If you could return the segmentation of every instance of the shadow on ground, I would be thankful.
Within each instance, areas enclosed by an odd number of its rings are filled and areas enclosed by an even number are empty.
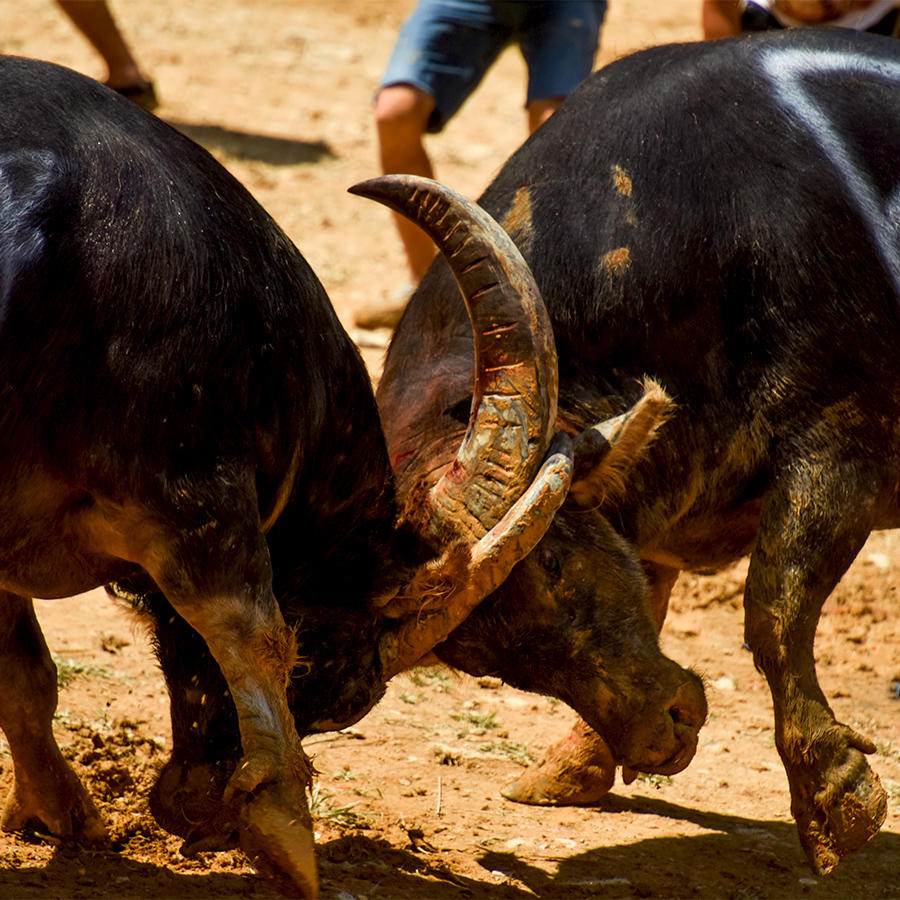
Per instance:
[[[402,849],[381,840],[354,833],[319,847],[320,875],[331,889],[365,893],[374,884],[382,896],[439,900],[463,897],[494,899],[537,897],[558,900],[593,897],[682,897],[773,898],[811,896],[817,898],[896,898],[900,835],[883,831],[862,852],[844,860],[836,872],[825,878],[816,878],[806,864],[793,822],[758,820],[697,810],[655,799],[610,797],[602,806],[582,811],[585,817],[571,836],[590,841],[614,840],[617,815],[651,815],[680,821],[704,828],[708,833],[640,840],[635,843],[597,847],[581,851],[516,849],[516,853],[473,849],[484,872],[484,880],[456,875],[442,863],[440,848],[415,842]],[[722,894],[723,879],[733,886]]]
[[[109,850],[94,851],[81,848],[60,847],[46,866],[25,866],[11,870],[0,870],[0,897],[22,900],[45,900],[51,898],[90,898],[111,896],[111,891],[117,891],[119,896],[139,898],[143,900],[207,900],[212,897],[249,897],[258,900],[274,900],[282,896],[260,877],[238,873],[204,871],[202,861],[196,873],[184,874],[176,873],[165,867],[137,861]]]
[[[367,895],[377,886],[378,896],[408,900],[456,900],[465,896],[481,900],[520,900],[534,897],[561,900],[595,897],[721,897],[736,900],[809,896],[816,898],[896,898],[900,835],[883,831],[864,851],[843,861],[835,874],[817,879],[808,869],[791,822],[758,820],[691,809],[655,798],[610,798],[601,806],[582,810],[583,818],[571,835],[590,843],[614,840],[617,816],[651,815],[705,828],[705,833],[644,839],[633,843],[569,851],[520,846],[514,853],[491,849],[489,840],[471,848],[484,872],[483,878],[457,875],[443,858],[439,834],[428,839],[413,829],[405,845],[354,831],[317,847],[323,897],[343,892]],[[261,876],[206,870],[202,854],[193,872],[174,872],[163,866],[140,862],[113,851],[59,847],[47,867],[33,866],[0,870],[0,896],[36,900],[52,896],[90,898],[120,888],[121,895],[156,900],[174,897],[203,900],[213,897],[246,897],[271,900],[280,896]],[[731,886],[723,892],[723,880]]]
[[[170,125],[209,151],[218,150],[238,159],[248,159],[281,166],[316,163],[326,159],[336,159],[336,155],[325,141],[308,141],[270,136],[239,131],[216,125],[193,124],[172,120],[167,120]]]

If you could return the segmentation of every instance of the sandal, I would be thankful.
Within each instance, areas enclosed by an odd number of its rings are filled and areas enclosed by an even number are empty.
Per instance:
[[[134,84],[113,88],[116,92],[139,106],[149,112],[154,111],[159,105],[153,82],[149,81],[142,81]]]

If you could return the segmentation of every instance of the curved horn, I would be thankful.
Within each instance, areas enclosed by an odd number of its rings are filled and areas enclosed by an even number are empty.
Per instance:
[[[407,497],[404,518],[444,553],[420,569],[402,593],[417,606],[413,614],[385,629],[378,644],[383,678],[387,679],[418,661],[466,618],[482,599],[497,588],[543,536],[569,490],[573,468],[571,442],[561,434],[547,455],[557,410],[557,360],[551,325],[533,276],[509,236],[486,212],[454,191],[431,180],[410,176],[383,176],[355,186],[350,192],[380,201],[415,222],[428,233],[445,256],[461,290],[473,328],[475,351],[475,383],[468,429],[455,460],[430,491],[413,489]]]
[[[473,544],[494,527],[532,482],[544,458],[556,418],[557,390],[557,359],[551,325],[532,274],[510,237],[485,211],[456,192],[429,179],[405,175],[390,175],[369,180],[350,188],[351,193],[375,199],[415,222],[431,237],[446,258],[463,295],[473,328],[475,347],[475,382],[468,430],[454,462],[429,491],[427,500],[414,490],[407,500],[405,517],[436,546],[446,546],[455,536]]]
[[[416,663],[449,635],[485,597],[500,586],[517,563],[531,552],[544,535],[555,513],[566,499],[572,479],[573,455],[571,439],[561,431],[556,437],[537,477],[496,526],[471,548],[455,543],[440,557],[424,566],[405,590],[420,603],[418,611],[384,630],[379,640],[379,657],[385,682]]]

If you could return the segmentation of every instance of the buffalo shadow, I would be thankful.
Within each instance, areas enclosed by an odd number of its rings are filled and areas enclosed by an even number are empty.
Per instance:
[[[187,874],[175,872],[163,865],[140,861],[124,856],[113,849],[90,849],[64,844],[56,849],[52,858],[47,864],[26,865],[13,869],[0,869],[0,898],[14,898],[18,900],[47,900],[51,898],[91,898],[131,897],[143,900],[208,900],[215,897],[248,897],[254,900],[283,900],[283,896],[260,876],[204,870],[202,860],[198,862],[196,873]]]
[[[731,900],[761,900],[802,897],[843,900],[849,897],[898,898],[897,861],[900,857],[900,833],[883,831],[862,851],[844,860],[833,875],[817,879],[806,865],[793,822],[754,819],[693,809],[651,797],[622,798],[612,795],[599,805],[575,811],[581,817],[574,835],[606,845],[578,851],[538,854],[482,851],[476,860],[485,870],[484,879],[456,874],[442,862],[440,848],[413,836],[406,847],[358,831],[316,845],[322,896],[369,894],[376,885],[378,897],[417,897],[423,900],[523,900],[537,896],[549,900],[578,900],[589,897],[626,898],[716,897]],[[247,897],[271,900],[282,896],[260,876],[203,871],[202,856],[195,873],[175,873],[163,865],[137,861],[112,850],[87,850],[63,845],[47,864],[0,870],[0,897],[43,900],[48,897],[94,898],[118,895],[158,900],[210,900],[214,897]],[[630,843],[614,844],[619,816],[651,815],[700,826],[708,833],[640,839]],[[528,857],[549,861],[538,867]]]
[[[831,876],[816,877],[806,862],[793,821],[760,820],[694,809],[655,798],[609,796],[597,806],[585,808],[576,833],[584,836],[587,829],[596,829],[598,840],[609,839],[609,845],[552,857],[559,863],[555,875],[511,853],[488,851],[477,860],[489,871],[507,873],[540,898],[619,897],[714,897],[755,900],[809,896],[819,900],[845,900],[849,897],[898,898],[899,833],[882,831],[860,852],[844,859]],[[651,815],[697,825],[710,833],[638,839],[630,843],[615,844],[618,816]]]

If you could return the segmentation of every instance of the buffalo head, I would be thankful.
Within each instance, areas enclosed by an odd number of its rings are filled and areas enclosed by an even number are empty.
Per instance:
[[[512,569],[537,544],[568,492],[572,471],[571,443],[565,435],[553,436],[556,420],[557,373],[554,341],[541,298],[527,267],[507,234],[478,207],[433,181],[391,175],[356,186],[354,192],[377,198],[413,219],[431,235],[448,260],[469,313],[475,349],[474,380],[470,372],[467,422],[439,472],[429,472],[393,503],[394,485],[388,473],[381,485],[366,485],[366,497],[379,504],[388,494],[394,518],[386,527],[382,516],[360,541],[352,538],[360,497],[347,494],[348,526],[338,544],[320,543],[320,554],[310,553],[308,544],[323,537],[305,523],[319,487],[301,484],[288,463],[265,505],[272,523],[268,535],[277,597],[285,618],[298,635],[299,660],[287,692],[299,733],[343,727],[362,717],[382,695],[389,678],[420,660],[506,579]],[[164,828],[188,838],[187,850],[229,846],[234,841],[234,815],[222,805],[221,793],[238,745],[234,714],[219,672],[185,624],[167,609],[163,597],[138,590],[128,598],[153,614],[159,655],[172,699],[173,753],[152,794],[152,810]],[[347,448],[361,436],[346,434],[347,446],[335,448],[334,466],[350,457],[352,468],[364,465]]]

